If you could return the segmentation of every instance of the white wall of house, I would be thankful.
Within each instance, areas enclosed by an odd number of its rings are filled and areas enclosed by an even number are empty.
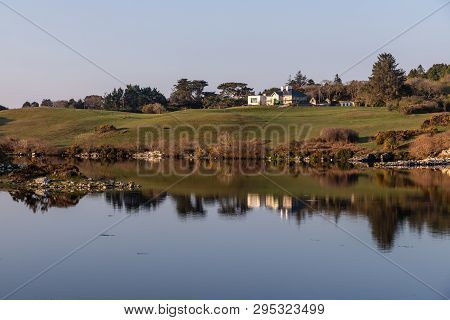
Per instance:
[[[248,105],[252,105],[256,106],[261,105],[265,105],[266,103],[266,97],[261,95],[256,95],[252,96],[248,96]]]
[[[267,97],[266,98],[266,104],[269,105],[274,105],[280,102],[281,97],[280,96],[277,92],[274,92],[273,94]]]

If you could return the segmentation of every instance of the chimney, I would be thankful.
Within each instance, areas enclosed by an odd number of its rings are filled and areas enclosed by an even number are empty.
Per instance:
[[[281,91],[284,91],[284,86],[281,86]]]

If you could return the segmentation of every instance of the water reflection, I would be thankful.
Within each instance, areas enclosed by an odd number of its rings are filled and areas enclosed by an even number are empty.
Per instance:
[[[275,187],[269,188],[269,181],[264,187],[265,191],[259,191],[261,182],[257,177],[241,177],[230,174],[231,179],[238,181],[231,185],[229,179],[224,182],[223,175],[211,176],[201,184],[196,180],[188,181],[184,189],[160,193],[155,189],[144,187],[142,191],[124,192],[105,192],[104,200],[115,209],[124,210],[131,213],[139,211],[152,212],[162,203],[168,200],[175,202],[174,209],[180,218],[204,218],[215,213],[223,216],[236,217],[245,216],[249,211],[264,208],[277,214],[284,219],[291,219],[300,225],[307,217],[318,213],[327,215],[337,223],[342,215],[366,219],[371,227],[373,237],[381,250],[390,250],[394,245],[396,235],[404,228],[408,227],[420,234],[425,230],[436,236],[450,235],[449,199],[450,195],[450,176],[436,170],[351,170],[345,171],[329,170],[324,172],[318,171],[310,171],[307,176],[299,175],[286,177],[286,183],[289,194]],[[10,193],[14,200],[25,203],[33,212],[45,211],[52,207],[67,207],[77,205],[82,196],[64,194],[49,196],[30,193],[21,193],[16,191]],[[221,182],[228,184],[226,189],[220,189]]]

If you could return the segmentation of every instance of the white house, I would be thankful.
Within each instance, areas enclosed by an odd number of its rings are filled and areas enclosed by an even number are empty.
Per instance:
[[[251,95],[253,96],[248,96],[248,105],[258,106],[259,105],[265,105],[266,103],[266,96],[262,95]]]

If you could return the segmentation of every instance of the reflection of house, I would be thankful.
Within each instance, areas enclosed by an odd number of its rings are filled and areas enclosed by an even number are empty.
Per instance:
[[[260,196],[257,194],[248,194],[247,197],[247,204],[249,208],[259,208],[260,206]]]
[[[248,105],[270,105],[270,106],[279,104],[284,105],[299,105],[307,103],[307,96],[303,93],[295,90],[290,86],[283,86],[279,90],[275,91],[270,94],[248,96]]]
[[[291,209],[292,207],[292,197],[290,196],[283,196],[282,201],[282,207],[287,209]]]
[[[272,195],[266,195],[265,200],[265,206],[268,208],[274,209],[278,209],[279,206],[279,202],[277,198],[273,198],[275,197]]]

